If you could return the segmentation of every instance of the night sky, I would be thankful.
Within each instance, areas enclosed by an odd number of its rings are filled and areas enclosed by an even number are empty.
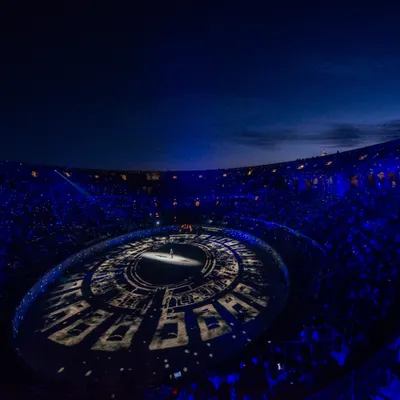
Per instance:
[[[203,1],[200,9],[187,3],[163,2],[164,7],[152,2],[151,9],[112,10],[97,3],[93,9],[76,8],[72,10],[28,8],[17,4],[1,13],[1,60],[0,159],[80,167],[119,169],[202,169],[255,165],[319,155],[323,149],[330,153],[400,137],[400,10],[362,7],[352,9],[334,6],[335,2],[319,2],[331,5],[306,7],[301,1],[302,8],[246,7],[246,0],[238,7],[207,7]]]

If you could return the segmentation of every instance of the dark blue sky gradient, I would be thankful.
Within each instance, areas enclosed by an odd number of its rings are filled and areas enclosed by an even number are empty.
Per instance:
[[[250,9],[242,6],[226,8],[163,5],[151,9],[112,10],[98,6],[95,10],[69,10],[9,9],[3,13],[2,30],[3,64],[0,119],[0,158],[29,162],[112,169],[185,169],[220,168],[270,163],[317,155],[324,149],[329,153],[400,137],[400,37],[399,10],[363,7],[355,9],[328,6],[293,8],[262,7]]]

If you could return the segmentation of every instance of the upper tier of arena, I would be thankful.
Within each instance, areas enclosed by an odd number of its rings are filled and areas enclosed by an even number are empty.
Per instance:
[[[80,168],[52,165],[25,163],[10,161],[0,161],[1,170],[11,170],[17,173],[22,173],[27,169],[31,169],[31,172],[37,172],[31,176],[39,177],[41,172],[43,173],[57,171],[61,172],[67,175],[73,173],[88,174],[96,179],[110,178],[116,176],[123,180],[127,180],[138,176],[149,181],[170,179],[174,180],[180,177],[194,177],[199,179],[220,176],[225,178],[231,176],[238,178],[248,176],[254,177],[268,173],[285,174],[301,171],[301,172],[320,173],[328,174],[343,171],[348,168],[356,173],[359,170],[365,165],[378,167],[380,162],[394,158],[397,159],[400,154],[400,139],[394,140],[347,151],[330,154],[323,152],[321,156],[278,163],[244,167],[223,169],[218,169],[161,171],[153,170],[113,170]]]
[[[211,170],[183,171],[123,171],[71,168],[56,166],[47,166],[6,161],[0,162],[0,182],[10,180],[23,181],[37,179],[38,182],[59,183],[62,178],[79,184],[83,190],[92,195],[121,195],[131,193],[158,196],[168,195],[175,196],[183,194],[196,196],[210,194],[220,195],[236,193],[240,194],[253,193],[267,189],[279,189],[295,187],[300,190],[314,185],[317,179],[321,183],[324,179],[335,178],[344,181],[352,180],[352,185],[355,186],[372,174],[380,179],[386,177],[390,181],[397,181],[399,177],[400,165],[398,161],[400,154],[400,139],[391,141],[353,150],[304,159],[299,159],[295,161],[238,168]]]

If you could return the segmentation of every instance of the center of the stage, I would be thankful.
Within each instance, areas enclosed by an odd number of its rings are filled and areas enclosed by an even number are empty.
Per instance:
[[[165,244],[154,251],[144,252],[136,267],[136,273],[144,281],[156,286],[167,286],[180,283],[199,278],[201,276],[201,272],[206,260],[206,254],[198,247],[186,244]]]

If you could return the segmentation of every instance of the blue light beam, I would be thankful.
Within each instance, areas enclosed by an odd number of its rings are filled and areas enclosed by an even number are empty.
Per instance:
[[[77,190],[82,194],[86,196],[91,197],[90,194],[86,192],[76,184],[70,180],[58,171],[56,170],[53,171],[56,173],[70,184]]]

